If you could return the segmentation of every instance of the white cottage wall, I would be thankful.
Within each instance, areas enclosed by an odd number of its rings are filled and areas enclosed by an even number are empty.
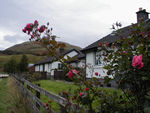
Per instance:
[[[93,74],[92,72],[94,71],[92,69],[95,64],[95,52],[88,52],[90,53],[86,53],[86,78],[91,78]]]
[[[48,63],[46,63],[45,66],[45,70],[43,71],[48,72],[49,68],[48,70]]]
[[[78,67],[83,68],[85,65],[85,60],[80,60],[77,65]]]
[[[108,75],[107,74],[106,72],[108,71],[104,69],[102,65],[95,65],[96,63],[95,64],[96,60],[95,62],[96,55],[95,57],[96,53],[94,52],[88,52],[90,53],[86,53],[86,78],[96,77],[99,78],[103,78]],[[95,72],[98,72],[99,75],[97,76],[95,76]]]
[[[56,61],[52,63],[51,66],[51,76],[54,76],[54,69],[58,69],[58,64],[61,62],[58,61]]]
[[[35,72],[38,71],[39,71],[39,65],[36,65],[35,68]]]
[[[40,72],[44,71],[43,70],[43,65],[41,63],[40,68]]]

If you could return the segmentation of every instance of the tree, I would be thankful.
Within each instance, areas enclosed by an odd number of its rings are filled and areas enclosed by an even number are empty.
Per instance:
[[[4,65],[4,72],[9,73],[16,73],[17,71],[17,63],[15,59],[13,58],[12,58],[5,64]]]
[[[18,65],[19,70],[20,72],[24,72],[28,71],[28,59],[26,55],[22,55],[22,57]]]

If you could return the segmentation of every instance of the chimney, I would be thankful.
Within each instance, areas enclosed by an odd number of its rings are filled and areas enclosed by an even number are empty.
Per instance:
[[[137,23],[141,22],[139,21],[144,21],[148,19],[149,19],[148,14],[150,13],[146,12],[146,9],[139,8],[139,10],[140,11],[136,12],[137,16]]]

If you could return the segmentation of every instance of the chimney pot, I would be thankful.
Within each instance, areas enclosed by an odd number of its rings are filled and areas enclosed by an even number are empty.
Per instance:
[[[148,14],[150,13],[146,12],[146,9],[139,8],[139,10],[140,11],[136,12],[137,16],[137,23],[141,22],[139,21],[144,21],[148,19],[149,19]]]
[[[141,8],[140,6],[139,11],[142,11],[142,7]]]

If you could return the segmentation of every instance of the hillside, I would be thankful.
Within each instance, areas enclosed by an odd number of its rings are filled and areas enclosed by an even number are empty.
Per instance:
[[[26,54],[41,55],[39,56],[44,55],[45,55],[46,51],[46,49],[41,46],[40,45],[35,43],[36,42],[23,42],[25,43],[18,44],[6,49],[6,50],[3,51],[6,53],[11,53],[22,54]],[[64,49],[66,50],[66,51],[70,49],[75,48],[79,50],[82,49],[80,47],[76,46],[63,42],[66,46]]]
[[[10,55],[0,54],[0,72],[2,72],[4,64],[8,62],[13,56],[14,60],[15,58],[17,62],[19,62],[22,56],[22,54],[18,55]],[[45,58],[45,56],[39,56],[28,54],[26,54],[28,58],[28,62],[31,63],[35,63]]]
[[[25,43],[18,44],[8,48],[6,50],[2,51],[0,51],[0,73],[3,69],[3,65],[8,61],[9,61],[9,59],[13,57],[14,58],[15,58],[17,62],[19,62],[22,56],[22,54],[26,54],[28,58],[30,64],[31,63],[35,63],[45,58],[46,58],[46,49],[40,46],[40,45],[33,42],[23,42]],[[81,49],[80,47],[68,44],[69,43],[65,43],[66,47],[65,48],[64,47],[65,51],[69,50],[73,48],[75,48],[79,50]]]

